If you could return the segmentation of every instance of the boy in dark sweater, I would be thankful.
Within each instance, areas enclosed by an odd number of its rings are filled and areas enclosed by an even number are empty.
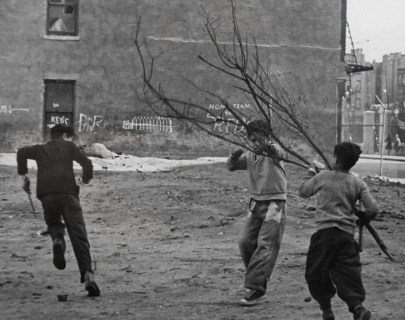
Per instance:
[[[73,168],[73,160],[83,167],[82,181],[87,184],[93,176],[93,168],[91,160],[84,155],[73,142],[64,140],[64,136],[72,134],[72,129],[59,124],[51,128],[51,141],[41,144],[19,148],[17,154],[18,173],[23,179],[23,189],[29,192],[29,180],[26,174],[28,173],[27,160],[31,159],[36,161],[38,169],[37,176],[37,197],[41,201],[44,211],[44,216],[53,244],[53,262],[55,267],[61,270],[65,269],[66,263],[64,255],[66,248],[64,237],[65,223],[72,244],[81,275],[81,283],[84,283],[89,296],[100,296],[100,291],[94,280],[91,263],[90,246],[79,200],[79,188],[76,184]]]
[[[360,217],[359,223],[365,224],[375,218],[379,211],[378,205],[371,195],[365,182],[350,173],[350,169],[356,164],[361,153],[360,147],[350,142],[344,142],[336,145],[334,149],[335,163],[333,170],[325,170],[318,173],[314,168],[310,168],[309,173],[310,178],[301,185],[299,192],[300,197],[308,198],[318,193],[317,214],[316,224],[318,230],[312,235],[307,258],[305,275],[311,295],[318,302],[323,313],[323,320],[334,320],[335,316],[331,308],[331,299],[336,293],[347,305],[355,320],[371,320],[371,313],[363,307],[362,303],[365,299],[365,290],[362,283],[360,258],[358,245],[354,238],[356,223],[355,206],[358,199],[361,203],[365,210]]]
[[[276,263],[286,223],[286,192],[287,184],[285,171],[281,159],[282,151],[281,147],[270,140],[268,135],[271,129],[264,121],[256,120],[247,124],[247,131],[248,139],[253,150],[245,153],[241,150],[235,151],[229,158],[227,162],[228,171],[247,170],[248,184],[248,189],[251,196],[248,216],[243,234],[239,244],[240,251],[246,270],[244,286],[248,290],[246,296],[239,302],[243,305],[255,305],[257,301],[265,296],[267,285]]]

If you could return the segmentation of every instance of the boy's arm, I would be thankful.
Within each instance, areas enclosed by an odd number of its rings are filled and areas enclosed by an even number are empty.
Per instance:
[[[27,161],[28,159],[37,160],[38,151],[38,147],[36,146],[26,146],[28,147],[23,147],[18,149],[17,154],[17,170],[19,175],[26,175],[28,172]]]
[[[301,185],[299,188],[298,192],[299,196],[304,198],[308,198],[312,196],[318,192],[317,182],[318,178],[316,178],[317,173],[318,173],[316,169],[312,166],[309,166],[306,174],[304,178],[305,180]]]
[[[17,171],[20,176],[21,176],[23,184],[22,185],[23,190],[29,194],[31,194],[30,185],[30,181],[27,175],[28,171],[28,167],[27,165],[28,159],[37,160],[38,154],[39,154],[38,147],[38,146],[34,145],[36,146],[29,146],[18,149],[17,154]]]
[[[73,149],[73,160],[80,164],[82,168],[82,179],[83,183],[87,184],[93,177],[93,166],[91,160],[83,153],[72,141]]]
[[[247,160],[246,153],[244,153],[242,149],[239,149],[231,154],[227,160],[226,164],[229,171],[242,170],[247,170]]]
[[[376,201],[372,196],[365,182],[361,181],[360,199],[359,199],[362,205],[363,205],[365,216],[364,218],[370,221],[376,218],[376,217],[379,212],[379,207]]]

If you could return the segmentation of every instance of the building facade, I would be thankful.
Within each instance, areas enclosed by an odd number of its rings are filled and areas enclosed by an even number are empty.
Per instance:
[[[221,40],[225,43],[232,41],[233,33],[229,1],[174,0],[170,1],[126,0],[115,1],[101,0],[46,0],[28,1],[3,0],[0,12],[0,65],[1,69],[0,114],[0,150],[11,151],[26,144],[43,142],[52,126],[61,123],[73,126],[84,144],[99,142],[116,151],[152,154],[169,151],[222,150],[222,146],[176,120],[155,115],[139,98],[143,83],[140,64],[133,42],[133,31],[140,17],[142,35],[148,42],[151,52],[164,52],[157,66],[158,74],[166,90],[184,99],[193,94],[185,78],[213,92],[231,97],[233,104],[246,106],[250,103],[243,95],[235,93],[223,75],[216,74],[208,66],[197,59],[199,54],[215,61],[216,53],[205,32],[199,11],[201,7],[208,8],[221,18]],[[326,123],[318,130],[327,141],[334,141],[336,130],[336,81],[344,75],[343,52],[345,46],[346,0],[311,0],[283,1],[271,0],[265,1],[246,0],[235,1],[240,31],[259,45],[262,56],[294,83],[294,90],[301,93],[316,107],[324,107],[328,115]],[[208,106],[218,101],[203,101]],[[211,130],[229,130],[219,126]]]
[[[381,151],[388,153],[385,149],[385,141],[389,135],[393,142],[397,134],[400,141],[400,148],[397,152],[393,151],[392,154],[404,154],[405,130],[405,55],[398,53],[392,53],[382,56],[382,62],[373,62],[374,69],[369,71],[349,74],[347,78],[347,87],[343,130],[345,139],[351,140],[363,146],[363,153],[381,153]],[[365,65],[369,64],[365,59],[361,49],[357,49],[352,55],[346,57],[346,61],[353,62],[353,56],[357,57],[358,64]],[[384,127],[384,133],[381,131]]]

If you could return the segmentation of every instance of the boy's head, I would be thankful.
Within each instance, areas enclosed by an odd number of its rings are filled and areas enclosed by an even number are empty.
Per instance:
[[[344,143],[337,144],[334,149],[334,155],[336,158],[336,165],[340,165],[338,166],[343,170],[350,170],[357,162],[362,152],[361,148],[357,145],[353,143],[349,142],[342,142]]]
[[[246,127],[248,138],[254,134],[257,135],[261,135],[265,137],[267,137],[272,133],[272,129],[270,124],[264,120],[253,120],[246,125]]]
[[[65,137],[69,139],[73,139],[77,137],[76,136],[74,132],[74,129],[71,127],[60,124],[57,124],[51,128],[50,132],[50,136],[52,140],[55,139],[62,138],[60,137]]]
[[[270,124],[263,120],[253,120],[246,125],[247,135],[249,141],[253,146],[253,150],[254,148],[258,152],[264,148],[268,141],[268,138],[272,131]]]

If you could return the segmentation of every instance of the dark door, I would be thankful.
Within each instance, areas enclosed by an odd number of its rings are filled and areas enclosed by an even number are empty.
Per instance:
[[[74,127],[74,110],[75,94],[74,96],[75,88],[75,81],[50,80],[46,80],[45,83],[44,111],[44,139],[48,141],[50,134],[50,129],[57,124],[63,124],[69,126]]]

